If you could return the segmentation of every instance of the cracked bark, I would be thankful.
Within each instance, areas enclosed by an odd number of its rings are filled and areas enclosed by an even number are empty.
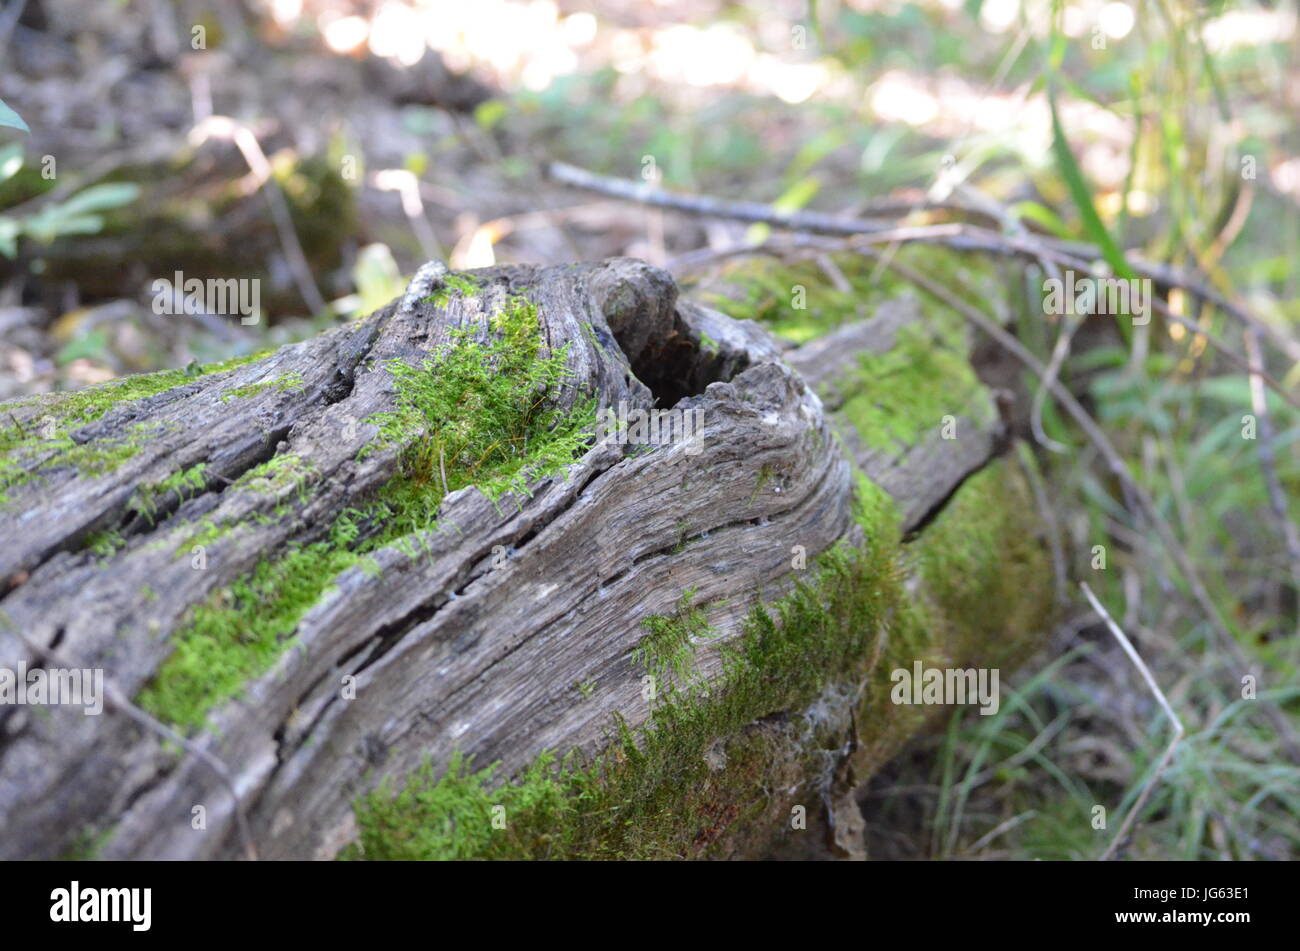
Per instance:
[[[376,552],[379,573],[349,568],[300,620],[291,649],[210,715],[210,727],[193,738],[230,767],[262,858],[330,858],[353,837],[352,803],[386,777],[404,778],[427,756],[439,767],[458,749],[512,773],[545,749],[596,751],[606,740],[614,713],[636,728],[650,715],[631,654],[647,615],[669,613],[685,588],[725,605],[710,619],[723,638],[735,635],[750,606],[779,596],[792,582],[791,545],[803,545],[810,559],[856,529],[849,518],[852,462],[896,498],[908,531],[920,528],[966,478],[998,453],[1004,436],[997,420],[956,442],[927,437],[897,456],[867,449],[836,418],[835,379],[858,353],[888,349],[898,327],[918,316],[904,304],[786,353],[764,331],[682,299],[667,274],[630,258],[569,267],[502,267],[474,273],[481,290],[470,298],[400,310],[395,302],[364,321],[146,399],[121,404],[73,437],[86,442],[148,425],[151,438],[116,471],[96,476],[56,469],[20,487],[0,513],[0,618],[77,665],[99,668],[130,697],[154,678],[190,608],[291,544],[318,540],[338,513],[375,493],[398,469],[395,447],[356,457],[377,431],[365,419],[393,407],[394,387],[383,362],[427,358],[460,326],[482,326],[509,293],[525,293],[537,304],[549,348],[566,345],[573,378],[608,406],[701,408],[704,422],[698,454],[677,443],[635,455],[616,445],[595,445],[565,473],[535,485],[531,496],[494,504],[473,487],[454,492],[441,505],[446,531],[429,535],[418,559],[391,545]],[[103,857],[206,858],[237,856],[233,803],[208,765],[171,748],[121,715],[0,707],[0,858],[55,856],[85,827],[107,831]],[[269,495],[232,485],[244,471],[286,451],[308,463],[305,486]],[[133,492],[203,461],[205,484],[144,520],[129,505]],[[207,569],[193,570],[185,543],[205,520],[236,526],[207,546]],[[0,668],[40,662],[18,638],[0,625]],[[127,544],[104,559],[83,549],[89,532],[120,530]],[[225,393],[291,374],[302,384],[222,401]],[[46,403],[0,407],[25,426],[41,419]],[[702,647],[697,661],[705,678],[721,673],[717,648]],[[207,830],[191,828],[191,809],[206,807]],[[356,700],[339,695],[343,676],[355,677]],[[591,682],[595,690],[579,699],[572,685]]]

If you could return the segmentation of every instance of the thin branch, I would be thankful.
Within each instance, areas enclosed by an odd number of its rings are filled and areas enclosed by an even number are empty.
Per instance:
[[[704,196],[668,192],[649,182],[637,182],[603,176],[562,162],[553,162],[547,168],[548,176],[562,184],[651,206],[695,214],[770,225],[817,233],[845,236],[889,229],[892,223],[882,219],[857,219],[822,213],[801,211],[780,212],[767,203],[733,201]]]
[[[1130,641],[1096,597],[1086,582],[1080,582],[1080,586],[1094,609],[1103,620],[1124,651],[1140,673],[1148,688],[1155,697],[1173,726],[1173,735],[1166,749],[1110,844],[1101,857],[1102,862],[1111,859],[1129,834],[1129,830],[1144,806],[1152,790],[1167,768],[1178,745],[1185,733],[1183,725],[1146,665]]]
[[[1025,458],[1019,458],[1020,466],[1029,483],[1046,530],[1048,544],[1053,564],[1057,602],[1063,605],[1068,601],[1066,593],[1067,577],[1066,561],[1061,540],[1061,531],[1054,511],[1047,496],[1045,487],[1036,466],[1026,463]],[[1030,449],[1026,445],[1024,452],[1029,453]]]
[[[1247,353],[1251,363],[1250,388],[1253,410],[1256,417],[1258,454],[1271,504],[1289,557],[1293,584],[1300,591],[1300,535],[1290,516],[1286,496],[1277,473],[1274,442],[1275,434],[1263,386],[1262,369],[1262,355],[1257,334],[1247,331],[1245,338]]]
[[[250,826],[241,799],[229,770],[220,759],[137,706],[105,676],[104,685],[108,709],[118,710],[146,729],[176,744],[210,767],[228,791],[232,799],[237,829],[247,858],[255,862],[258,857]],[[23,633],[13,628],[6,620],[6,624],[33,653],[66,669],[77,669],[75,665],[52,648],[35,643]]]
[[[910,240],[899,235],[918,229],[890,228],[893,223],[877,219],[856,219],[816,212],[781,212],[764,203],[729,201],[701,195],[668,192],[650,185],[604,176],[564,163],[552,163],[547,169],[548,175],[561,183],[602,194],[688,213],[771,225],[776,227],[822,234],[844,236],[890,232],[889,242]],[[1167,286],[1175,286],[1213,304],[1242,324],[1260,331],[1293,361],[1300,362],[1300,341],[1285,336],[1281,331],[1225,297],[1216,290],[1181,271],[1129,254],[1126,261],[1136,274]],[[1042,248],[1087,261],[1100,259],[1103,255],[1095,245],[1036,235],[1036,242]],[[1005,250],[1006,244],[972,233],[980,232],[995,239],[1001,237],[997,233],[967,225],[957,225],[958,229],[971,233],[968,242],[972,249]],[[939,208],[965,214],[985,213],[967,206],[944,202]]]
[[[974,843],[966,850],[966,854],[975,855],[985,846],[1000,836],[1021,824],[1025,821],[1038,815],[1037,811],[1031,809],[1001,823]]]

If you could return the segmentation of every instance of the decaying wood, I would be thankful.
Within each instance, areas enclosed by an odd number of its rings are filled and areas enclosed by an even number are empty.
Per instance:
[[[394,358],[416,363],[446,343],[453,327],[478,326],[512,293],[525,293],[538,307],[549,348],[565,346],[575,386],[563,390],[560,408],[585,386],[606,406],[699,408],[704,414],[698,446],[677,443],[641,453],[602,443],[527,496],[495,504],[474,487],[451,493],[441,507],[443,530],[423,539],[427,550],[414,560],[396,543],[375,553],[380,571],[346,570],[300,621],[293,646],[237,697],[219,706],[193,741],[228,765],[261,858],[331,857],[354,836],[353,802],[386,777],[404,778],[427,757],[440,767],[459,749],[515,772],[545,749],[593,751],[605,742],[614,713],[636,728],[650,715],[631,656],[648,615],[669,613],[686,588],[721,606],[710,619],[724,641],[752,606],[779,595],[791,582],[790,545],[804,545],[810,558],[852,531],[850,457],[897,500],[907,530],[917,528],[1000,447],[998,415],[972,438],[939,442],[936,433],[896,457],[864,448],[834,419],[836,370],[862,352],[888,350],[898,327],[916,317],[904,303],[798,350],[783,351],[762,329],[681,299],[667,274],[633,259],[569,267],[502,267],[474,273],[481,290],[440,307],[418,298],[249,364],[116,407],[74,435],[78,441],[144,431],[141,450],[109,474],[53,469],[13,490],[0,513],[0,668],[42,660],[26,643],[52,648],[76,665],[101,668],[126,696],[135,696],[160,669],[189,610],[289,544],[318,541],[341,511],[376,491],[398,471],[396,446],[357,456],[377,433],[369,417],[393,408],[394,383],[384,364]],[[233,800],[208,764],[120,715],[84,716],[79,709],[2,707],[0,719],[0,858],[57,856],[80,828],[105,830],[104,857],[200,858],[240,856]],[[285,451],[305,460],[306,482],[271,496],[233,485],[242,473]],[[150,520],[132,512],[132,493],[203,462],[203,486],[162,499]],[[205,569],[178,555],[204,520],[238,526],[207,546]],[[89,534],[119,530],[127,543],[105,558],[84,549]],[[302,384],[225,401],[222,394],[290,374]],[[4,406],[16,426],[39,426],[46,400]],[[704,648],[698,662],[706,679],[721,672],[717,648]],[[575,704],[574,683],[595,683],[592,695]],[[194,805],[205,805],[207,829],[192,828]],[[355,700],[340,696],[344,676],[355,677]]]

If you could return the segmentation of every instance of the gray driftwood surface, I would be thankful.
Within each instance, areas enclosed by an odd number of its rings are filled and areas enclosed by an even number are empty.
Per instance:
[[[887,349],[899,324],[913,318],[906,304],[787,353],[762,329],[679,298],[667,274],[631,258],[570,267],[503,267],[475,273],[483,291],[439,310],[414,293],[360,322],[143,400],[120,404],[76,436],[80,441],[146,424],[152,434],[139,453],[105,476],[58,470],[18,488],[0,514],[0,668],[42,662],[26,642],[51,648],[75,665],[101,668],[124,695],[136,696],[169,655],[170,639],[190,608],[289,543],[317,540],[340,511],[391,479],[399,460],[395,448],[356,457],[377,430],[365,418],[392,407],[391,357],[417,361],[446,341],[448,328],[478,322],[510,292],[524,292],[538,304],[550,347],[567,343],[576,380],[594,386],[603,405],[700,407],[705,412],[698,454],[679,443],[634,456],[619,445],[599,445],[525,498],[495,506],[473,487],[444,500],[443,519],[458,530],[429,536],[430,554],[412,560],[395,546],[378,552],[382,573],[348,570],[302,620],[293,646],[192,738],[229,767],[261,858],[330,858],[354,837],[353,802],[387,776],[401,781],[428,756],[439,767],[459,748],[512,773],[545,749],[592,751],[605,741],[614,712],[636,728],[650,713],[639,688],[643,671],[629,659],[648,615],[669,613],[686,588],[727,605],[710,618],[723,635],[734,634],[750,605],[776,597],[790,583],[792,543],[814,556],[850,531],[851,456],[896,498],[911,530],[999,450],[998,414],[972,438],[943,442],[930,437],[894,459],[833,435],[835,369],[862,351]],[[109,830],[102,857],[206,858],[242,856],[232,799],[213,768],[117,711],[87,718],[79,709],[0,707],[0,858],[56,856],[85,828]],[[286,450],[311,462],[308,484],[274,496],[230,487],[243,472]],[[205,485],[163,504],[151,523],[130,514],[132,492],[204,461]],[[205,571],[174,552],[203,519],[241,525],[209,546]],[[223,402],[223,392],[296,373],[302,386]],[[89,532],[117,527],[128,543],[105,559],[82,548]],[[38,424],[42,402],[5,406],[23,426]],[[717,675],[717,652],[704,647],[698,660],[705,676]],[[207,809],[207,832],[191,829],[192,807]],[[344,675],[356,677],[356,700],[339,696]],[[595,691],[579,703],[572,685],[591,682]]]

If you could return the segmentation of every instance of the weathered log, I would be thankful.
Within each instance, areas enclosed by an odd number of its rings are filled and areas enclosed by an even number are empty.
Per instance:
[[[95,853],[105,857],[212,858],[256,852],[262,858],[413,855],[736,856],[861,851],[853,791],[924,722],[924,712],[889,702],[886,671],[912,662],[997,668],[1022,656],[1045,626],[1050,586],[1033,511],[992,399],[971,373],[961,333],[928,339],[916,303],[904,300],[795,350],[761,329],[681,298],[667,274],[632,259],[590,265],[492,268],[422,285],[367,319],[239,365],[135,378],[82,393],[29,398],[1,406],[0,667],[92,667],[151,714],[190,736],[182,748],[118,709],[88,717],[79,706],[0,707],[0,858]],[[657,406],[678,411],[664,439],[610,422]],[[444,815],[436,777],[475,791],[483,806]],[[878,395],[883,385],[930,395],[915,420]],[[492,780],[467,774],[460,754],[500,765]],[[943,347],[946,362],[919,361],[907,347]],[[225,763],[239,807],[207,756]],[[790,820],[802,807],[823,837]],[[394,804],[392,787],[411,780],[412,795]],[[575,756],[548,767],[547,751]],[[508,799],[508,818],[487,807]]]

